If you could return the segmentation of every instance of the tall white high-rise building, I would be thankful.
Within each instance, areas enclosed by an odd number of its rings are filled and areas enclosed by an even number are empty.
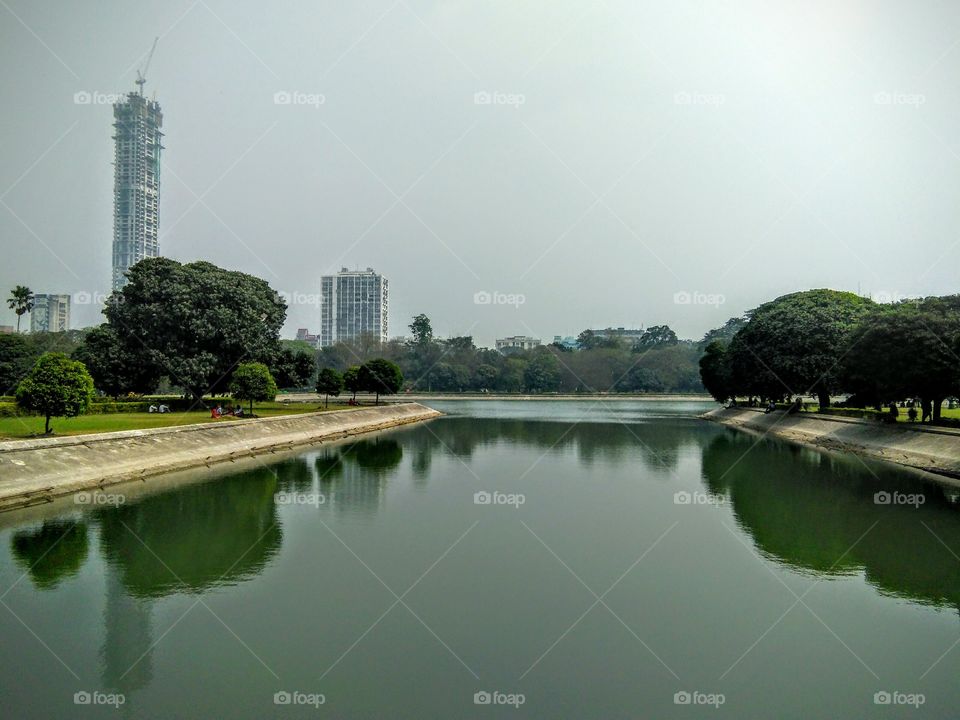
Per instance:
[[[115,133],[113,137],[115,144],[114,220],[112,262],[112,288],[117,291],[126,283],[125,272],[142,259],[159,256],[158,236],[160,167],[162,114],[159,104],[142,96],[142,83],[140,92],[131,92],[113,106]]]
[[[355,339],[363,335],[369,335],[385,343],[388,338],[388,280],[369,267],[364,271],[351,271],[343,267],[340,273],[321,277],[321,327],[319,341],[320,347],[327,347],[337,342]]]
[[[70,329],[70,318],[71,296],[67,294],[34,294],[34,306],[31,312],[30,322],[31,332],[63,332]]]

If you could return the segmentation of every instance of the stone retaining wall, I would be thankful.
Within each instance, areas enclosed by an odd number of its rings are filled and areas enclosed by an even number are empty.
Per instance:
[[[259,419],[237,420],[154,429],[0,442],[0,511],[48,501],[57,496],[181,469],[202,466],[286,448],[378,430],[437,417],[441,413],[416,403],[392,405],[322,413],[310,413]]]

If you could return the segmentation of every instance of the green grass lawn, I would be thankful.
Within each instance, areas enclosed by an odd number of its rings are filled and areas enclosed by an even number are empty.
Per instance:
[[[948,409],[945,405],[941,410],[941,418],[947,418],[960,419],[960,408]],[[907,423],[911,423],[908,414],[909,408],[898,408],[899,413],[897,419],[898,422]],[[805,406],[808,412],[815,412],[820,408],[816,403]],[[916,422],[919,423],[922,413],[921,409],[917,406],[917,418]]]
[[[92,414],[71,418],[51,418],[51,424],[54,436],[72,435],[165,427],[201,423],[217,423],[234,422],[238,419],[228,417],[217,419],[210,418],[210,410],[187,412],[165,413],[116,413]],[[0,438],[19,439],[43,436],[44,418],[36,416],[0,418]],[[274,402],[257,404],[253,408],[258,417],[269,417],[319,411],[324,411],[323,403],[283,403]],[[346,405],[335,405],[331,403],[329,410],[347,409]]]

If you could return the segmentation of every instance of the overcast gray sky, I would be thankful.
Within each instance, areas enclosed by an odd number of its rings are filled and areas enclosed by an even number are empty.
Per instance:
[[[202,259],[258,275],[293,297],[285,335],[302,326],[319,329],[318,276],[341,266],[373,267],[390,278],[390,335],[404,334],[411,315],[425,311],[440,334],[473,334],[481,345],[505,334],[568,335],[590,326],[667,324],[691,338],[766,300],[797,289],[829,287],[890,296],[957,293],[960,178],[960,4],[927,2],[730,2],[366,0],[348,2],[184,0],[130,3],[3,0],[0,4],[0,243],[0,288],[26,283],[36,292],[106,292],[109,286],[112,225],[112,109],[99,95],[134,90],[135,68],[159,34],[146,88],[162,104],[166,137],[161,193],[161,254],[183,261]],[[523,304],[476,304],[477,292],[522,295]],[[94,306],[74,307],[74,326],[100,322]],[[75,94],[89,92],[92,103],[77,103]],[[4,306],[0,322],[13,322]]]

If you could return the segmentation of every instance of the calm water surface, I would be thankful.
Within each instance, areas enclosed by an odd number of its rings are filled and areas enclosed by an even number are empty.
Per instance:
[[[174,483],[110,489],[125,496],[122,506],[64,503],[0,517],[0,705],[3,717],[279,718],[673,718],[956,717],[960,703],[960,516],[955,492],[912,473],[738,433],[694,418],[705,406],[694,403],[482,402],[437,403],[449,416],[423,425],[230,467],[192,472]],[[123,694],[122,707],[74,704],[78,693]],[[902,702],[922,694],[922,707],[874,704],[878,691]],[[475,704],[476,693],[490,693],[523,705]],[[291,693],[291,705],[274,704],[277,692]],[[874,500],[882,492],[899,493],[889,505]]]

